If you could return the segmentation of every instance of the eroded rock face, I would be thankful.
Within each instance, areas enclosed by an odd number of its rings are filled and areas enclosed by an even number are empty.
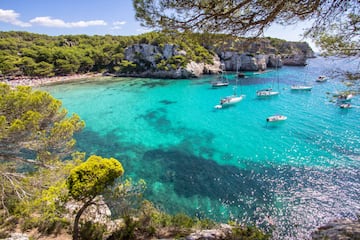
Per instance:
[[[305,55],[300,53],[296,54],[290,55],[286,55],[282,57],[282,62],[283,60],[284,65],[293,66],[305,66],[306,64],[306,59],[307,59]]]
[[[236,52],[228,52],[230,51],[219,54],[225,65],[227,71],[237,71],[235,70],[243,71],[261,71],[265,70],[270,67],[271,68],[282,67],[283,63],[281,59],[281,56],[273,54],[262,54],[256,55],[248,53],[244,54],[239,54]]]
[[[360,239],[360,220],[342,219],[337,219],[323,226],[319,227],[316,231],[311,234],[312,239],[315,240],[320,240],[324,239],[333,240],[347,240]]]
[[[219,50],[214,57],[213,64],[199,63],[192,61],[184,68],[166,71],[157,69],[157,64],[162,60],[167,60],[175,56],[187,56],[186,51],[178,49],[178,46],[171,44],[166,44],[162,47],[148,44],[135,44],[125,49],[125,59],[135,63],[145,70],[140,73],[134,73],[120,74],[120,76],[156,77],[159,78],[189,78],[198,77],[204,74],[217,74],[222,70],[220,66],[223,62],[226,71],[263,71],[269,68],[279,68],[284,65],[297,66],[305,66],[307,58],[314,57],[314,53],[307,43],[295,42],[284,42],[276,48],[271,45],[269,40],[266,39],[245,45],[249,52],[241,53],[237,50],[231,51]],[[263,52],[261,55],[259,52]]]
[[[232,231],[232,227],[226,224],[221,224],[219,228],[217,229],[211,229],[198,231],[194,233],[193,233],[186,237],[186,240],[204,240],[202,239],[211,240],[217,240],[228,239]]]
[[[102,196],[99,196],[93,201],[97,203],[88,207],[85,211],[81,217],[83,220],[92,221],[98,223],[105,224],[105,225],[109,223],[111,219],[111,212],[109,208],[104,201]],[[70,214],[66,216],[69,219],[74,219],[76,214],[82,206],[83,203],[73,201],[69,201],[65,206],[65,207]]]
[[[128,76],[148,77],[182,79],[183,78],[192,78],[201,76],[203,74],[214,74],[220,72],[220,60],[218,56],[214,56],[213,64],[198,63],[193,61],[187,64],[186,68],[180,68],[173,70],[166,71],[157,69],[157,64],[161,59],[167,60],[174,56],[186,56],[186,52],[183,50],[179,50],[176,45],[167,44],[162,48],[158,46],[155,46],[147,44],[137,44],[126,48],[125,53],[125,59],[129,61],[133,62],[141,66],[147,70],[137,73],[124,74]]]

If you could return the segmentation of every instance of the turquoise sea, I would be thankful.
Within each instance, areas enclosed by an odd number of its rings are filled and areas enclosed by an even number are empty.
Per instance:
[[[221,97],[232,94],[235,84],[235,73],[227,73],[231,86],[215,89],[211,88],[210,82],[216,76],[204,76],[198,79],[170,80],[131,78],[106,78],[42,87],[60,100],[70,113],[75,112],[86,122],[86,128],[76,136],[78,149],[105,157],[114,157],[120,160],[125,169],[125,175],[136,180],[142,178],[147,182],[146,198],[152,200],[158,207],[171,213],[182,212],[203,218],[208,217],[218,221],[237,220],[257,225],[266,230],[273,229],[274,239],[307,239],[315,228],[335,218],[347,217],[355,219],[360,212],[360,98],[356,95],[352,100],[353,109],[341,109],[333,102],[332,93],[348,89],[335,73],[326,83],[316,83],[315,78],[338,68],[358,68],[358,63],[315,58],[309,59],[306,67],[286,67],[258,75],[253,75],[238,81],[237,92],[246,95],[244,100],[231,107],[223,109],[214,109]],[[272,86],[273,82],[273,88],[281,92],[278,96],[260,99],[256,97],[256,90]],[[281,124],[270,124],[265,121],[267,117],[276,114],[285,114],[289,118]],[[313,91],[295,92],[290,90],[291,84],[313,84]]]

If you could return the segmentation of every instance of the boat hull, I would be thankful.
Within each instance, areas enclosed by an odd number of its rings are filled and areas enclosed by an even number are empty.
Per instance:
[[[350,103],[342,103],[341,105],[340,103],[340,108],[347,109],[351,108],[352,107]]]
[[[220,104],[214,106],[214,108],[219,109],[233,105],[241,101],[242,101],[245,96],[243,95],[239,96],[229,96],[224,98],[220,100]]]
[[[273,115],[275,116],[271,116],[266,119],[267,122],[275,123],[278,122],[282,122],[288,119],[286,118],[288,117],[281,115]]]
[[[223,82],[218,82],[220,83],[216,82],[214,83],[212,83],[212,87],[215,88],[220,87],[224,87],[229,85],[229,83]]]
[[[292,85],[291,90],[298,91],[310,91],[312,90],[312,86],[293,86]]]
[[[316,82],[323,83],[321,82],[325,82],[329,79],[325,76],[319,76],[316,80]]]
[[[279,94],[279,92],[273,91],[259,91],[256,93],[258,97],[266,97],[275,96]]]
[[[223,106],[232,105],[237,103],[241,101],[242,99],[243,101],[243,96],[239,96],[237,97],[233,97],[222,99],[223,102],[222,103]]]

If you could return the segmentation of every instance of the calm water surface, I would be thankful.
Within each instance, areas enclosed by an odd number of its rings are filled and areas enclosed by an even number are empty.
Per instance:
[[[220,98],[231,94],[236,83],[234,73],[227,75],[233,85],[213,90],[209,83],[215,76],[205,76],[199,79],[175,80],[116,78],[110,80],[86,81],[53,86],[43,88],[62,101],[65,108],[80,115],[86,122],[86,129],[76,136],[79,149],[88,153],[119,159],[125,167],[126,175],[135,179],[144,178],[147,183],[146,197],[162,209],[172,213],[181,212],[200,217],[207,217],[220,221],[231,219],[258,225],[264,229],[274,229],[274,239],[308,239],[311,231],[332,219],[343,217],[355,218],[360,211],[360,129],[359,125],[360,101],[357,95],[352,101],[353,109],[340,109],[333,101],[331,93],[347,89],[336,76],[325,83],[316,83],[314,79],[341,64],[318,58],[309,60],[307,67],[286,67],[259,75],[253,75],[238,82],[237,92],[247,96],[243,101],[226,109],[214,109]],[[262,99],[256,98],[256,90],[272,86],[281,94],[271,98]],[[285,114],[288,118],[286,122],[279,124],[268,124],[265,118],[275,114]],[[290,90],[291,84],[305,84],[313,84],[311,92],[295,92]]]

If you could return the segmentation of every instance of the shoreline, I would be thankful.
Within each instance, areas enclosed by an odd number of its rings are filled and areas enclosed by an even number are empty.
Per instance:
[[[11,87],[24,86],[37,87],[54,84],[66,83],[73,82],[79,80],[102,77],[104,76],[100,73],[88,73],[84,74],[77,74],[65,76],[46,77],[44,78],[32,78],[24,76],[18,77],[17,79],[9,80],[3,80],[0,82],[3,82],[11,86]]]

